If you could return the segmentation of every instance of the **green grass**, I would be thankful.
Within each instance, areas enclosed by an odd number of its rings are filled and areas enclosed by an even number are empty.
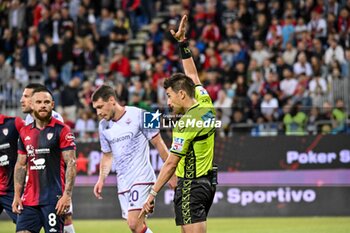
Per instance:
[[[299,217],[295,218],[289,217],[279,218],[209,218],[208,223],[208,233],[350,233],[350,217]],[[75,220],[74,222],[75,228],[77,233],[107,233],[111,232],[120,233],[130,233],[124,220]],[[154,233],[180,233],[180,228],[176,227],[173,219],[149,219],[148,224]],[[6,233],[15,232],[15,225],[8,221],[0,221],[0,233]]]

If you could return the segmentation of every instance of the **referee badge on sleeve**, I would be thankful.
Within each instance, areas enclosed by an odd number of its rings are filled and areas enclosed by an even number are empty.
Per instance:
[[[175,137],[173,142],[171,150],[181,152],[183,150],[184,140],[183,138],[179,138]]]

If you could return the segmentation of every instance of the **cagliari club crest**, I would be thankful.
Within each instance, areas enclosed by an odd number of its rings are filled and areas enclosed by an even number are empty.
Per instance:
[[[52,139],[53,135],[53,133],[48,133],[47,135],[47,139],[50,140]]]
[[[9,131],[8,132],[8,128],[4,128],[2,131],[5,136],[7,136]]]

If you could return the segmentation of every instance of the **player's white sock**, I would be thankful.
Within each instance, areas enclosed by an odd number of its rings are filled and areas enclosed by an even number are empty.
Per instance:
[[[75,233],[74,227],[73,224],[69,224],[71,225],[65,225],[64,228],[64,233]]]

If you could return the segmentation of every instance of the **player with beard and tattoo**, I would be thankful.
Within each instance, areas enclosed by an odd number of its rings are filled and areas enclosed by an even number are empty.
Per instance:
[[[22,112],[27,114],[25,119],[25,123],[26,125],[31,124],[34,120],[32,113],[33,112],[30,106],[31,100],[32,95],[34,90],[38,88],[45,88],[45,86],[41,84],[37,83],[30,83],[24,88],[20,102],[21,104]],[[73,224],[73,220],[72,216],[73,212],[73,207],[72,203],[71,203],[69,211],[66,213],[64,219],[65,219],[64,226],[65,233],[75,233],[75,230]],[[52,111],[52,117],[53,117],[62,122],[64,122],[63,117],[57,112],[53,110]]]
[[[52,117],[52,110],[54,106],[52,95],[45,87],[34,89],[31,99],[31,106],[34,122],[21,129],[18,144],[18,156],[14,173],[15,192],[12,207],[13,212],[18,214],[16,230],[16,233],[39,232],[43,226],[46,232],[54,232],[63,233],[64,221],[64,214],[69,210],[76,173],[76,162],[74,136],[71,132],[69,127],[63,123]],[[27,183],[25,185],[25,179],[27,170],[29,174]]]

